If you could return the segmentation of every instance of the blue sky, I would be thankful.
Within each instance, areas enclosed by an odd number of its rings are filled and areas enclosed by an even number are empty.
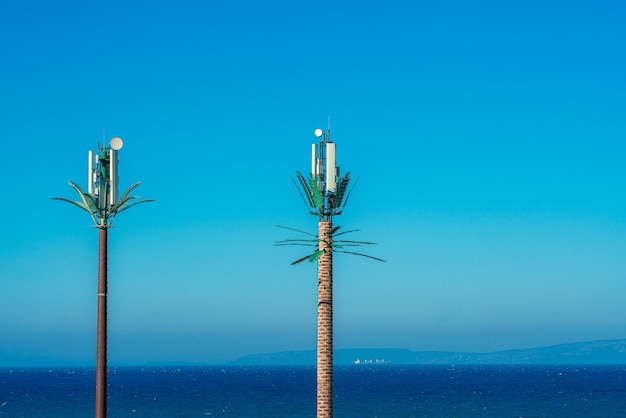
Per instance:
[[[253,353],[316,348],[316,266],[288,264],[303,254],[298,248],[272,246],[275,241],[294,236],[275,224],[316,232],[316,219],[308,214],[288,176],[309,170],[313,129],[326,126],[328,116],[341,170],[361,177],[346,210],[334,223],[362,231],[352,237],[379,243],[368,252],[388,260],[387,264],[339,254],[335,259],[335,348],[396,347],[415,350],[492,351],[626,336],[626,201],[624,192],[626,159],[626,66],[622,2],[572,1],[488,2],[319,2],[185,1],[123,1],[5,2],[0,7],[0,112],[3,231],[0,240],[0,365],[90,365],[95,363],[97,234],[87,214],[49,197],[74,197],[67,180],[86,186],[87,151],[96,148],[102,137],[121,136],[126,144],[120,152],[120,189],[142,180],[138,195],[159,200],[121,214],[109,236],[109,363],[118,364],[226,362]]]

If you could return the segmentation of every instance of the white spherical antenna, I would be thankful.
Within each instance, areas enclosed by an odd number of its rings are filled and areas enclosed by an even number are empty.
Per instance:
[[[112,138],[109,144],[111,149],[115,150],[116,151],[120,150],[123,147],[123,143],[122,139],[118,137],[113,137],[115,138]]]
[[[323,134],[323,130],[319,128],[317,129],[315,129],[314,133],[316,137],[320,138]]]

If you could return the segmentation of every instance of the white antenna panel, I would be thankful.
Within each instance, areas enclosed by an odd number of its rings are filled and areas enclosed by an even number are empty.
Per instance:
[[[311,172],[314,177],[317,177],[318,174],[317,169],[317,146],[316,144],[312,144],[312,153]]]
[[[117,203],[118,195],[118,153],[114,150],[110,150],[109,155],[110,163],[110,167],[109,173],[110,177],[109,181],[110,187],[110,205],[114,205]]]
[[[330,142],[326,144],[326,173],[327,191],[335,193],[336,189],[336,148],[335,143]]]
[[[88,193],[89,195],[93,195],[93,153],[90,149],[88,152]]]

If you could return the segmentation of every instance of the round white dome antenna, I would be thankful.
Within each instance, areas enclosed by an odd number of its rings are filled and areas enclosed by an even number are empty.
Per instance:
[[[120,150],[123,146],[123,142],[121,138],[117,137],[115,137],[111,139],[109,143],[110,148],[116,151]]]
[[[317,138],[323,137],[322,136],[323,134],[323,130],[319,128],[318,128],[316,129],[315,129],[314,133]]]

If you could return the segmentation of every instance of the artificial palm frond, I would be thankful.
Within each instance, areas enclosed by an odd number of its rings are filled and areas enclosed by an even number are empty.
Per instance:
[[[340,250],[336,250],[338,251],[333,251],[336,252],[355,255],[363,257],[372,259],[377,261],[386,262],[386,260],[372,256],[365,254],[355,252]]]
[[[349,245],[377,245],[377,243],[373,242],[362,241],[344,240],[333,240],[334,243],[341,243]]]
[[[302,190],[297,184],[295,180],[290,176],[291,179],[294,185],[301,197],[310,214],[317,215],[318,213],[311,210],[311,208],[314,208],[314,203],[311,194],[310,190],[308,186],[301,173],[297,172],[298,178],[301,184]],[[304,190],[306,194],[306,199],[305,194],[301,191]]]
[[[339,232],[341,226],[335,226],[326,232],[326,237],[321,238],[311,233],[293,228],[281,226],[276,227],[290,230],[314,237],[316,239],[286,239],[275,242],[274,246],[285,246],[289,245],[298,246],[307,246],[316,248],[313,252],[292,262],[291,265],[299,264],[307,260],[311,262],[317,261],[326,250],[319,249],[319,243],[324,242],[328,245],[324,246],[330,250],[328,251],[357,255],[379,261],[385,262],[385,260],[365,254],[350,251],[346,251],[341,248],[346,247],[354,247],[364,245],[377,245],[373,242],[348,240],[334,240],[334,237],[348,233],[359,231],[357,230],[351,230]]]
[[[345,198],[344,199],[342,194],[342,199],[343,201],[341,205],[337,205],[336,209],[333,211],[333,215],[340,215],[343,211],[343,210],[346,206],[350,196],[360,178],[358,176],[356,180],[345,196]],[[344,177],[348,176],[349,178],[349,173],[345,173],[347,174]],[[347,184],[346,182],[346,186],[347,188]]]
[[[76,206],[81,209],[85,211],[90,213],[89,209],[87,208],[83,202],[73,201],[66,198],[57,197],[53,198],[50,199],[54,200],[57,200],[66,202]]]
[[[290,177],[293,183],[310,213],[321,217],[338,215],[342,213],[354,188],[358,182],[359,178],[349,188],[351,178],[350,173],[346,173],[343,177],[339,178],[337,184],[337,188],[334,193],[330,193],[326,196],[324,191],[320,187],[320,179],[312,173],[307,180],[301,172],[296,171],[297,182],[291,175]]]
[[[289,246],[287,245],[294,246],[301,246],[317,248],[319,246],[315,244],[296,243],[275,243],[274,246]]]
[[[296,173],[302,187],[302,190],[305,192],[309,206],[314,208],[315,207],[315,203],[312,194],[311,189],[310,189],[307,181],[302,174],[298,170]]]
[[[67,183],[76,191],[84,205],[86,206],[86,210],[93,213],[97,211],[97,206],[95,200],[93,196],[85,192],[75,183],[71,181]]]
[[[148,199],[133,201],[138,196],[130,196],[130,192],[138,186],[140,182],[134,184],[123,193],[117,204],[110,207],[107,206],[106,198],[102,198],[98,202],[93,195],[85,192],[75,183],[71,181],[67,183],[77,192],[81,200],[76,202],[66,198],[55,197],[51,199],[70,203],[89,213],[96,226],[112,225],[111,224],[116,215],[138,204],[156,201],[152,199]],[[106,196],[105,192],[102,196]]]
[[[140,182],[136,182],[128,188],[122,195],[119,200],[121,202],[126,201],[124,200],[128,199],[130,192],[140,185],[142,183]]]
[[[288,239],[284,240],[281,240],[276,242],[276,244],[293,243],[302,243],[313,242],[317,242],[320,240],[314,239]]]
[[[135,201],[134,200],[140,198],[137,196],[130,196],[130,192],[140,185],[140,182],[136,182],[126,190],[118,201],[111,209],[111,218],[115,217],[118,214],[136,205],[141,203],[154,202],[154,199],[146,199]]]
[[[309,257],[309,262],[314,262],[318,260],[325,252],[324,250],[316,250],[318,251],[314,251]]]
[[[334,205],[338,208],[342,206],[343,199],[349,183],[350,179],[350,173],[346,173],[338,182],[337,189],[334,201]]]
[[[308,239],[301,238],[281,240],[275,242],[274,246],[288,246],[286,245],[303,246],[318,247],[319,241],[316,235],[298,229],[277,225],[276,227],[293,231],[298,232],[312,237],[314,238]]]
[[[320,241],[316,240],[311,240],[291,239],[287,239],[289,240],[284,240],[278,241],[274,243],[274,246],[289,246],[287,245],[299,246],[318,247]]]
[[[98,204],[98,209],[104,214],[106,214],[107,206],[107,201],[106,196],[108,196],[109,189],[108,185],[109,186],[108,182],[105,182],[102,186],[99,199],[97,200]],[[103,216],[104,219],[107,216]]]
[[[309,180],[309,184],[312,196],[313,203],[315,208],[322,211],[324,204],[324,199],[321,191],[319,185],[318,180],[312,173]]]
[[[317,235],[304,231],[297,229],[294,228],[277,225],[276,226],[276,227],[293,231],[301,233],[317,238]]]
[[[89,194],[84,192],[75,182],[69,181],[68,183],[77,193],[80,198],[80,201],[73,201],[69,199],[65,198],[57,197],[51,199],[54,200],[64,201],[69,203],[89,213],[92,219],[97,226],[99,224],[98,219],[98,209],[95,201],[93,197]]]
[[[361,230],[355,229],[354,230],[342,231],[344,232],[334,234],[333,236],[335,237],[345,234],[353,232],[358,232]]]
[[[307,255],[291,263],[291,265],[295,265],[303,262],[307,260],[310,256],[311,255]]]
[[[314,262],[318,260],[324,252],[325,251],[319,250],[317,250],[313,252],[313,253],[303,257],[291,263],[291,265],[295,265],[301,263],[305,261]]]
[[[111,224],[112,223],[114,218],[120,213],[125,211],[130,208],[142,203],[155,202],[157,201],[154,199],[144,199],[135,201],[131,203],[129,203],[132,199],[138,198],[136,197],[132,197],[127,200],[123,206],[116,206],[116,210],[115,208],[109,215],[110,222],[108,223]]]

